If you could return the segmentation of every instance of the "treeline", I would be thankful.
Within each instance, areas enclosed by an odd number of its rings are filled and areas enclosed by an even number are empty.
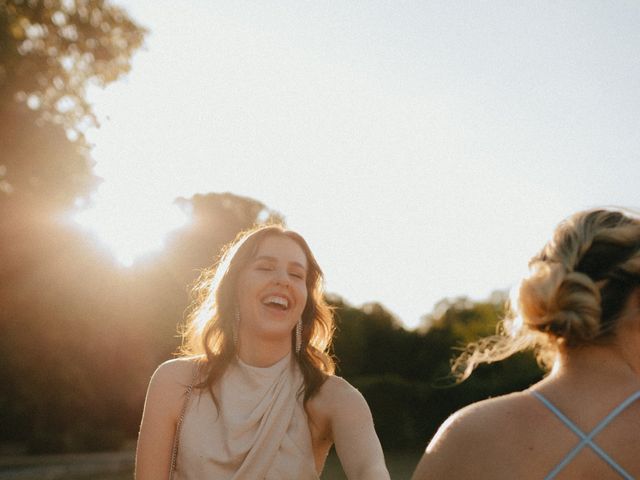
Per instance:
[[[450,362],[463,346],[479,338],[496,333],[496,326],[503,314],[504,297],[498,293],[485,302],[473,302],[465,298],[442,301],[435,310],[437,314],[424,315],[422,326],[414,331],[408,331],[382,306],[376,303],[357,308],[349,305],[340,299],[333,300],[338,318],[338,330],[335,342],[335,354],[339,361],[339,373],[361,390],[371,408],[377,432],[385,450],[424,448],[439,426],[452,412],[475,401],[525,388],[540,379],[543,373],[531,354],[518,354],[503,362],[482,366],[465,382],[459,383],[451,373]]]
[[[55,221],[53,217],[14,216],[15,224],[8,222],[11,216],[2,215],[0,237],[3,247],[0,257],[0,326],[0,382],[4,386],[0,394],[0,441],[24,443],[30,452],[49,452],[115,449],[127,438],[136,438],[148,378],[158,364],[174,355],[180,342],[176,330],[189,304],[188,286],[194,282],[200,271],[213,263],[221,246],[233,239],[237,232],[266,217],[280,218],[258,201],[229,194],[208,194],[182,200],[192,212],[192,223],[169,238],[164,252],[147,258],[128,269],[118,267],[90,236],[73,226]],[[423,328],[409,332],[379,303],[355,308],[336,296],[328,297],[336,310],[337,328],[334,349],[339,373],[359,388],[371,406],[376,426],[385,449],[422,447],[440,422],[452,411],[475,400],[525,387],[540,377],[540,372],[531,356],[523,356],[482,368],[468,381],[456,386],[448,368],[454,349],[483,335],[492,333],[501,314],[501,302],[473,303],[463,299],[440,304],[438,316],[425,315]]]

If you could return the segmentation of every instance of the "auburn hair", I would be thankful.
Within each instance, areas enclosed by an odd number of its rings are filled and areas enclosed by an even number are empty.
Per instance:
[[[236,347],[233,340],[235,301],[239,274],[255,256],[261,244],[267,237],[282,236],[293,240],[300,246],[306,256],[308,269],[306,278],[307,300],[301,317],[302,323],[301,348],[296,358],[304,379],[304,403],[316,394],[328,376],[335,372],[335,364],[330,354],[331,344],[335,326],[332,309],[324,299],[323,273],[307,243],[301,235],[278,225],[262,225],[239,233],[234,241],[224,247],[216,263],[209,269],[203,272],[192,290],[193,301],[187,315],[185,325],[181,332],[182,338],[181,355],[198,357],[202,381],[195,386],[208,389],[216,403],[213,386],[222,376],[230,363],[236,356]],[[292,350],[295,350],[295,336],[292,335]]]

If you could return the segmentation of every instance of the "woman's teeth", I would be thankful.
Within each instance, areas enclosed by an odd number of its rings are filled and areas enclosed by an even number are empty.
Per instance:
[[[279,307],[284,310],[288,308],[288,301],[286,298],[277,296],[269,296],[263,300],[263,304],[268,305],[274,305]]]

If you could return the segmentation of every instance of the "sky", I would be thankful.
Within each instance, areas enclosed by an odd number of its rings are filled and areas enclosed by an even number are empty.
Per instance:
[[[482,301],[496,290],[510,289],[526,272],[527,260],[542,247],[559,221],[577,210],[599,206],[640,207],[640,3],[583,1],[297,1],[126,0],[114,1],[150,31],[143,49],[134,56],[131,73],[105,90],[92,89],[89,96],[102,125],[90,134],[97,174],[103,178],[91,209],[81,213],[77,219],[104,239],[125,265],[150,249],[161,251],[163,234],[185,221],[171,203],[177,197],[210,192],[230,192],[256,199],[285,216],[287,225],[307,238],[325,273],[327,289],[355,305],[378,301],[411,328],[442,299],[463,296]]]

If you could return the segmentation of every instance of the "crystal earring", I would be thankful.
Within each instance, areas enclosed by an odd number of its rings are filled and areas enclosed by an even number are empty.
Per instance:
[[[236,304],[235,308],[234,317],[234,322],[232,325],[232,338],[234,346],[237,350],[238,344],[238,333],[240,321],[240,315],[239,308]]]
[[[299,319],[296,325],[295,336],[295,350],[296,354],[299,354],[301,349],[302,337],[302,321],[303,320]]]

